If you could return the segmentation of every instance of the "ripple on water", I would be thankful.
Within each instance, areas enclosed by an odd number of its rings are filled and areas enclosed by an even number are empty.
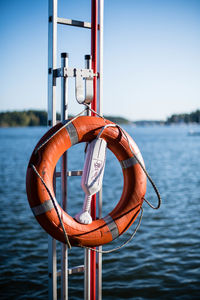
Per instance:
[[[146,166],[159,188],[163,201],[159,211],[153,211],[144,202],[144,213],[141,226],[132,242],[122,250],[103,256],[103,299],[199,299],[200,257],[199,247],[200,233],[200,224],[199,220],[200,210],[200,170],[200,163],[199,156],[200,138],[192,138],[187,135],[187,127],[156,127],[144,128],[127,126],[126,130],[133,136],[142,152]],[[47,235],[34,218],[27,202],[25,184],[26,169],[30,155],[36,143],[46,129],[42,128],[8,128],[0,130],[0,153],[1,157],[0,180],[0,195],[1,199],[0,212],[1,219],[0,224],[0,269],[1,279],[0,283],[1,299],[47,299],[48,291],[48,253]],[[109,213],[119,201],[122,192],[123,178],[119,164],[114,156],[108,151],[103,190],[103,215]],[[80,188],[80,178],[70,178],[68,186],[69,196],[69,211],[72,216],[81,208],[84,195]],[[71,276],[69,280],[69,299],[83,299],[83,289],[84,285],[83,274]],[[70,168],[82,169],[84,157],[82,146],[78,145],[70,153]],[[83,252],[79,249],[74,248],[69,253],[70,258],[69,263],[70,267],[83,263]],[[103,249],[109,249],[117,246],[127,239],[134,228],[133,226],[126,234]],[[146,198],[156,204],[156,198],[150,185],[148,184]],[[58,255],[61,250],[58,243],[57,250]],[[57,266],[60,268],[60,259]],[[58,181],[56,186],[60,186]]]

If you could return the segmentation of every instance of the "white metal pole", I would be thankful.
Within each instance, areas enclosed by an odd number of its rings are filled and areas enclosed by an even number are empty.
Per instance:
[[[57,61],[56,63],[57,47],[57,0],[49,0],[49,7],[48,14],[49,12],[48,35],[48,125],[53,127],[56,123],[56,84],[55,79],[53,75],[53,70],[56,69]],[[48,296],[49,300],[57,300],[57,268],[56,245],[56,240],[49,236],[48,237],[48,271],[49,275],[48,286]]]
[[[100,115],[103,115],[103,40],[104,16],[104,0],[99,0],[99,111],[98,111]]]
[[[98,59],[99,67],[99,81],[98,85],[99,89],[98,98],[98,113],[103,116],[103,32],[104,12],[104,0],[99,0],[99,61]],[[97,298],[98,300],[102,300],[102,254],[98,252],[97,257],[98,266],[97,271]],[[98,217],[102,219],[102,189],[101,189],[98,194]],[[100,252],[102,250],[102,246],[100,246],[99,248]]]
[[[85,268],[84,269],[84,300],[90,300],[90,250],[86,249],[85,248],[84,264]]]
[[[61,121],[63,121],[67,119],[68,117],[68,78],[66,77],[62,77],[61,80]],[[62,53],[61,56],[61,68],[68,68],[68,53]]]
[[[52,238],[52,237],[48,235],[48,276],[49,274],[48,283],[48,299],[51,300],[57,300],[57,265],[56,246],[56,240]]]
[[[48,33],[48,125],[53,127],[56,123],[56,80],[53,75],[53,70],[56,69],[57,65],[57,0],[49,0],[49,12]]]
[[[97,255],[97,261],[98,265],[97,272],[97,298],[98,300],[102,300],[102,253],[99,252]],[[99,219],[102,218],[102,188],[98,193],[98,215]],[[102,246],[99,246],[99,251],[102,251]]]
[[[68,252],[67,245],[63,244],[62,245],[61,266],[61,299],[63,300],[67,300],[68,298]],[[61,168],[61,187],[62,203],[62,207],[65,212],[67,208],[67,153],[65,152],[62,157]],[[68,81],[67,77],[61,77],[61,121],[65,121],[68,117]],[[68,66],[68,54],[66,53],[62,53],[61,56],[61,69],[63,69]]]
[[[90,251],[91,250],[85,249],[84,260],[84,267],[85,265],[84,272],[84,300],[90,300]],[[92,65],[92,56],[90,55],[85,55],[85,68],[87,69],[91,69]],[[89,109],[87,112],[87,115],[91,115],[91,113]]]

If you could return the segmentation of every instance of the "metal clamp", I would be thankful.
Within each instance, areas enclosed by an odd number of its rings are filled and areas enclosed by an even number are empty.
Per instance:
[[[98,74],[94,74],[92,68],[92,56],[90,55],[85,55],[85,66],[87,70],[92,70],[92,74],[93,74],[92,78],[90,77],[86,78],[85,83],[85,100],[84,102],[88,104],[90,104],[92,102],[93,98],[93,77],[97,75]]]
[[[98,75],[94,73],[91,67],[91,56],[86,54],[85,59],[86,68],[82,69],[64,67],[60,68],[54,70],[54,77],[75,77],[75,91],[76,99],[79,104],[89,104],[92,102],[93,98],[93,78]],[[85,82],[85,87],[84,84],[84,80]]]
[[[76,69],[75,76],[76,80],[75,85],[75,92],[77,101],[81,104],[85,103],[89,104],[92,102],[93,98],[93,70],[91,69]],[[84,83],[83,79],[85,79],[85,86],[84,88]]]

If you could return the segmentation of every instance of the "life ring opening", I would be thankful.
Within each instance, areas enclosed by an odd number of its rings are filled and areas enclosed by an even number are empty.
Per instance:
[[[102,215],[103,217],[107,216],[116,206],[118,203],[120,198],[121,198],[123,191],[124,181],[123,172],[120,164],[113,152],[109,149],[107,149],[107,156],[105,169],[103,185],[102,188],[103,192],[103,196]],[[115,181],[114,186],[113,185],[113,181]],[[117,185],[116,183],[117,180]]]
[[[92,247],[102,245],[110,242],[125,232],[132,224],[139,215],[146,189],[146,177],[140,165],[133,155],[130,149],[130,144],[135,154],[143,164],[143,160],[137,145],[127,133],[128,141],[121,130],[115,127],[108,127],[102,133],[102,138],[106,140],[108,147],[117,158],[121,166],[123,174],[124,182],[122,195],[116,207],[105,217],[101,219],[95,220],[90,224],[86,225],[78,223],[75,219],[64,211],[56,201],[56,206],[60,215],[71,244],[75,246],[83,246]],[[54,134],[57,131],[62,127],[62,123],[58,124],[49,130],[36,146],[30,159],[27,171],[26,185],[29,204],[37,220],[44,229],[53,237],[61,242],[65,242],[63,231],[58,217],[47,192],[39,177],[35,173],[31,167],[32,163],[48,187],[51,194],[55,197],[53,186],[53,176],[55,167],[62,154],[75,144],[85,142],[89,142],[96,138],[96,137],[104,125],[113,123],[109,121],[98,117],[89,117],[83,116],[76,119],[67,127]],[[37,151],[40,144],[53,135],[55,135],[42,147]]]

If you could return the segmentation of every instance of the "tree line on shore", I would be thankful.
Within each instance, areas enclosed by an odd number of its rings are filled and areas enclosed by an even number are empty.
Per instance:
[[[186,124],[191,123],[199,123],[200,125],[200,110],[196,110],[196,111],[190,113],[178,114],[174,114],[170,117],[167,119],[166,123],[188,123]]]
[[[11,127],[24,126],[22,127],[31,126],[46,126],[47,124],[47,112],[42,110],[29,110],[25,111],[0,112],[0,127]],[[126,124],[130,123],[134,123],[140,125],[160,124],[164,124],[169,125],[167,124],[192,123],[196,123],[200,124],[200,110],[196,110],[196,111],[190,113],[180,114],[174,114],[168,118],[167,119],[166,121],[142,121],[132,122],[126,119],[126,118],[115,116],[106,116],[104,117],[116,123]],[[61,114],[57,113],[57,119],[60,120],[60,115]]]
[[[0,112],[0,127],[17,127],[38,126],[47,126],[47,112],[42,110],[43,111],[37,110],[29,110],[25,111],[15,111],[9,112],[11,111],[5,112]],[[105,119],[106,118],[116,123],[130,123],[128,120],[122,117],[105,116]],[[57,113],[57,120],[60,120],[61,118],[59,113]],[[69,116],[70,119],[73,116]]]

